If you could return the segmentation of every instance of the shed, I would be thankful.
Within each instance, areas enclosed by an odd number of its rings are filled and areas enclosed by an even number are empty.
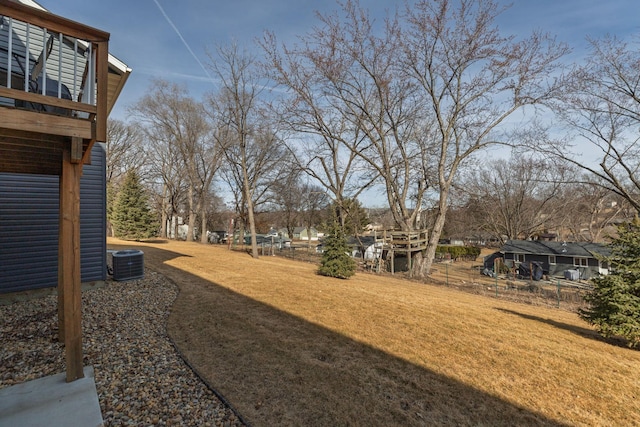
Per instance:
[[[352,236],[347,239],[347,243],[351,250],[352,257],[367,260],[371,260],[380,259],[382,255],[384,243],[382,240],[378,240],[375,236]]]

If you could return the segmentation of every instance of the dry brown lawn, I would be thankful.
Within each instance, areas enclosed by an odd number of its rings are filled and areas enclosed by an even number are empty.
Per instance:
[[[312,264],[265,256],[255,259],[244,253],[229,251],[224,247],[183,242],[136,243],[109,240],[110,248],[139,248],[145,252],[145,264],[179,284],[180,291],[169,320],[169,332],[180,350],[208,381],[254,426],[293,425],[299,426],[376,425],[558,425],[621,426],[640,425],[640,352],[603,342],[574,312],[519,304],[386,276],[359,273],[348,281],[317,276]]]

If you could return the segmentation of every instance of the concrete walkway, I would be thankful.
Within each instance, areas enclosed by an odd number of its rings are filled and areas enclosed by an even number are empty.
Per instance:
[[[92,427],[103,426],[103,421],[95,384],[93,366],[86,366],[84,370],[84,378],[69,383],[65,382],[66,374],[62,373],[42,378],[0,389],[0,427],[12,427],[16,426],[27,427],[45,426],[52,427],[81,426]]]

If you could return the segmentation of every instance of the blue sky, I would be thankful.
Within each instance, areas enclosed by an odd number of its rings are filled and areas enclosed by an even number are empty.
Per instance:
[[[110,52],[134,70],[112,114],[113,118],[126,119],[126,107],[134,103],[144,95],[154,77],[186,85],[192,96],[199,99],[202,93],[215,88],[199,63],[207,64],[206,48],[232,41],[251,49],[254,40],[266,30],[273,30],[280,40],[291,40],[304,33],[317,22],[315,11],[327,12],[338,8],[334,0],[101,0],[37,0],[41,5],[54,13],[111,33]],[[498,23],[504,34],[524,35],[535,29],[541,29],[555,35],[572,46],[577,56],[584,51],[586,35],[597,37],[610,33],[624,38],[640,33],[640,13],[637,0],[513,0],[513,5],[501,17]],[[379,19],[384,17],[385,11],[404,4],[404,0],[361,0],[361,4]],[[168,23],[167,17],[177,30]]]

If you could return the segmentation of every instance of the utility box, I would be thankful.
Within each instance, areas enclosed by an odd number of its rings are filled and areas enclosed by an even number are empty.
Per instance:
[[[144,278],[144,253],[139,250],[119,250],[111,253],[112,257],[112,276],[115,281],[123,281]]]
[[[564,273],[564,278],[571,281],[576,281],[580,279],[580,272],[577,270],[566,270]]]

